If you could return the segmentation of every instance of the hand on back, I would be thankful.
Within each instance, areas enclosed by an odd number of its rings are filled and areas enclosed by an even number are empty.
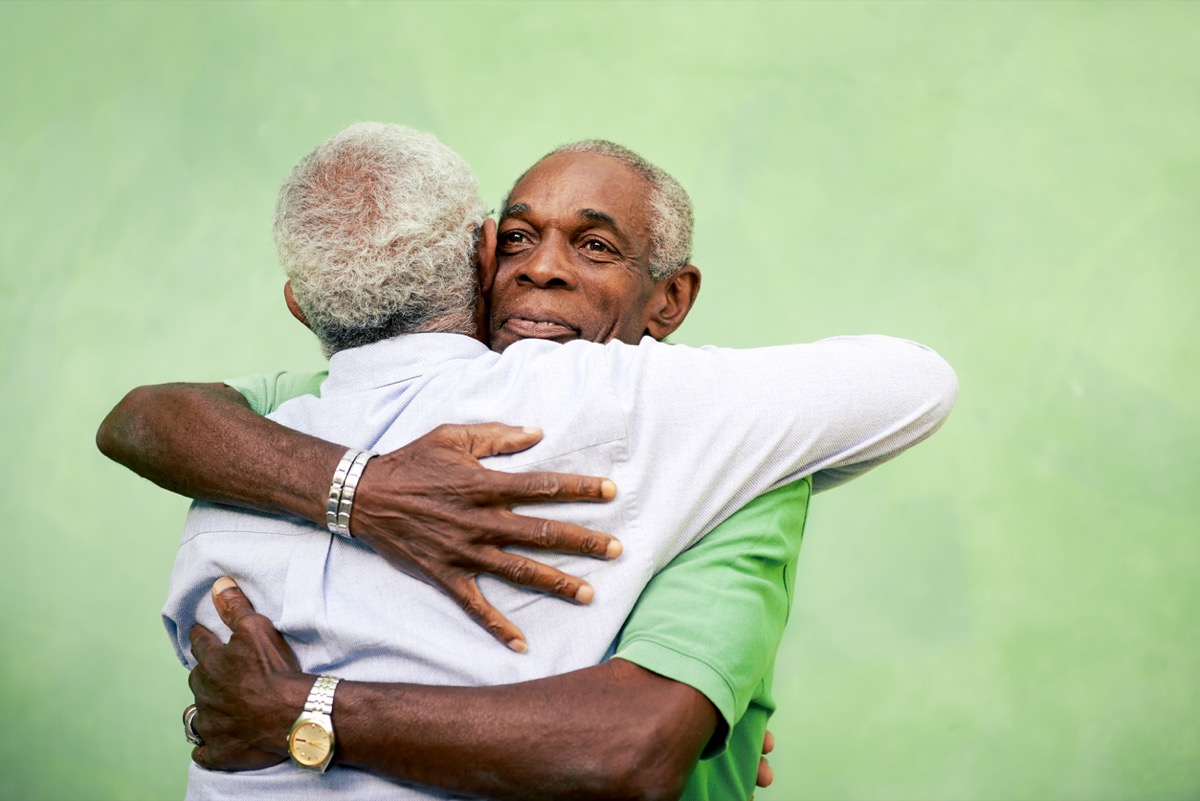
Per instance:
[[[582,580],[531,559],[504,551],[504,547],[515,546],[612,559],[621,553],[621,544],[612,536],[571,524],[514,514],[511,508],[522,504],[569,501],[606,501],[615,497],[616,486],[607,479],[556,473],[509,473],[484,469],[479,458],[525,450],[541,440],[540,430],[490,423],[469,425],[443,425],[398,450],[371,459],[358,483],[350,525],[351,531],[400,571],[437,585],[457,601],[473,620],[515,651],[525,651],[524,635],[483,597],[474,579],[481,574],[491,574],[510,582],[581,603],[590,603],[595,590]]]

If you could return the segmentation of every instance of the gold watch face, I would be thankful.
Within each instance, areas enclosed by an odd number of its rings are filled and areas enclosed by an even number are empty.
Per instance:
[[[319,766],[329,754],[332,746],[330,733],[321,725],[311,721],[300,723],[292,732],[290,740],[290,752],[297,762],[308,767]]]

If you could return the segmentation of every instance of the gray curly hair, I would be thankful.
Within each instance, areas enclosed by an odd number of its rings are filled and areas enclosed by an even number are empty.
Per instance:
[[[656,281],[669,277],[690,262],[694,219],[691,201],[685,190],[671,175],[628,148],[607,140],[591,139],[562,145],[544,156],[542,160],[561,153],[577,153],[601,155],[618,160],[642,177],[649,186],[648,200],[650,208],[650,236],[649,273]],[[506,209],[509,205],[510,189],[501,207]],[[528,170],[513,183],[514,188],[527,174]]]
[[[436,331],[471,334],[474,330],[473,315],[477,289],[475,241],[485,216],[475,175],[461,157],[430,134],[391,124],[359,123],[346,128],[318,146],[295,166],[280,190],[274,218],[275,243],[296,300],[327,354],[407,333]]]

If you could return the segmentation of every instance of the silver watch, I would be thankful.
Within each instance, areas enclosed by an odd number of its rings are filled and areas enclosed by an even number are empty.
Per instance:
[[[302,767],[323,773],[332,761],[336,741],[331,717],[335,689],[340,679],[322,675],[316,680],[308,697],[304,709],[293,726],[288,737],[288,750],[293,760]]]

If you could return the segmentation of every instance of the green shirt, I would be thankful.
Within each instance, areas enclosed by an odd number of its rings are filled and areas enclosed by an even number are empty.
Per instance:
[[[649,582],[621,632],[615,656],[697,689],[713,703],[720,716],[717,728],[682,795],[685,801],[747,799],[753,794],[762,742],[768,718],[775,708],[771,693],[774,660],[791,605],[795,569],[811,491],[811,479],[807,477],[756,498],[675,559]],[[288,399],[306,394],[318,395],[326,373],[302,374],[279,372],[230,381],[258,414],[266,414]]]

